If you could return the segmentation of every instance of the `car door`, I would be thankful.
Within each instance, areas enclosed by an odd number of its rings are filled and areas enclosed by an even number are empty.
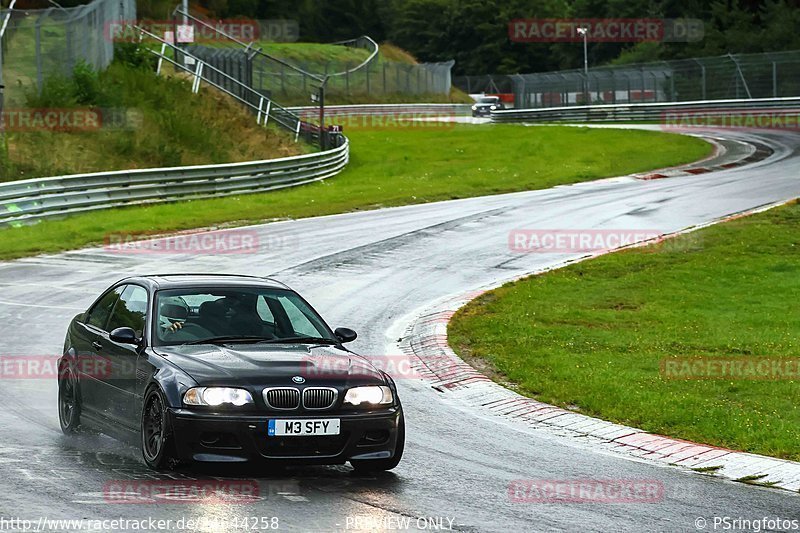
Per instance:
[[[75,350],[77,363],[76,374],[78,378],[81,397],[82,409],[89,415],[99,415],[106,416],[104,412],[108,404],[108,399],[104,397],[104,386],[102,382],[103,377],[110,371],[109,363],[102,353],[105,329],[109,318],[125,286],[124,285],[110,290],[101,297],[88,311],[84,320],[75,322],[72,334],[72,345]]]
[[[139,339],[143,339],[148,303],[148,290],[141,286],[129,283],[121,294],[108,321],[103,343],[103,356],[108,360],[111,372],[104,380],[110,401],[108,411],[116,422],[130,429],[136,429],[138,425],[138,417],[136,411],[136,388],[137,378],[136,369],[141,347],[137,345],[118,343],[111,340],[109,336],[111,332],[120,327],[131,327]]]

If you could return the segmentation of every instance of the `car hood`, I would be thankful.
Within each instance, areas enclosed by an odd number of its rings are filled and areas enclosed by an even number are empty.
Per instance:
[[[276,345],[242,344],[238,345],[200,345],[157,347],[154,351],[186,373],[199,385],[240,385],[285,386],[294,385],[293,378],[303,377],[305,385],[348,386],[366,384],[383,384],[385,380],[382,374],[365,358],[340,348],[322,345]]]

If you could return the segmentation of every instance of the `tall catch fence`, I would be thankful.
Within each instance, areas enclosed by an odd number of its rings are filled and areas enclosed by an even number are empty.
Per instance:
[[[800,50],[774,53],[742,54],[590,68],[587,77],[583,69],[511,75],[458,77],[455,81],[456,86],[471,93],[486,92],[513,92],[516,108],[557,107],[579,105],[674,102],[752,98],[772,98],[800,96]]]
[[[105,68],[113,60],[114,44],[108,30],[123,20],[134,20],[136,16],[136,0],[95,0],[84,5],[67,8],[58,7],[54,1],[47,9],[0,9],[0,20],[9,19],[2,41],[2,71],[6,102],[10,105],[21,105],[24,101],[25,91],[39,89],[50,74],[69,75],[77,62],[83,61],[97,70]]]
[[[381,54],[378,44],[366,35],[355,39],[328,44],[351,48],[352,52],[342,55],[348,58],[331,61],[292,59],[281,59],[265,51],[269,43],[261,41],[246,42],[225,33],[215,22],[177,8],[174,13],[176,24],[182,24],[185,16],[186,23],[195,27],[194,34],[213,33],[216,37],[209,43],[187,44],[187,50],[205,62],[248,82],[252,88],[264,95],[295,102],[308,100],[310,94],[325,79],[325,89],[328,95],[361,96],[392,94],[449,94],[452,83],[451,71],[455,61],[435,63],[413,64],[389,60]]]

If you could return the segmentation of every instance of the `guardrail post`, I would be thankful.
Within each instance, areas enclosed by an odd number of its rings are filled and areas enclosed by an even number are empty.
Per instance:
[[[156,73],[158,75],[160,75],[163,59],[164,54],[165,56],[166,50],[166,43],[162,43],[161,49],[158,60],[157,64]]]
[[[257,124],[259,124],[260,126],[261,121],[261,117],[264,101],[263,95],[259,101],[259,103],[257,113]]]
[[[205,62],[199,60],[195,72],[195,77],[192,88],[192,92],[196,94],[199,92],[200,83],[202,79],[202,73]]]
[[[267,106],[264,118],[263,126],[266,127],[269,119],[271,108],[272,103],[269,99],[267,102]]]
[[[302,121],[298,119],[295,134],[295,142],[298,142],[300,132]]]

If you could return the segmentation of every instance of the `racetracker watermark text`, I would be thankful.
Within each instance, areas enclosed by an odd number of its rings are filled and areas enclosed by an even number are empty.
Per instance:
[[[763,129],[796,130],[800,129],[800,109],[784,109],[753,108],[749,109],[702,109],[682,111],[666,111],[662,113],[661,118],[662,129],[669,130],[682,130],[694,128],[749,129]]]
[[[177,20],[159,20],[144,19],[140,20],[117,20],[106,23],[104,30],[105,40],[112,42],[139,42],[140,38],[146,41],[153,38],[141,34],[138,28],[174,44],[174,36],[177,31],[177,42],[186,44],[190,43],[229,42],[233,39],[246,42],[260,41],[281,42],[296,42],[299,37],[299,26],[297,20],[283,19],[255,20],[251,19],[232,19],[210,20],[203,23],[194,21],[184,24]]]
[[[800,359],[794,358],[750,357],[687,357],[667,359],[662,360],[660,366],[661,375],[666,379],[673,380],[736,380],[759,381],[790,381],[800,379]]]
[[[588,19],[566,18],[553,18],[543,19],[532,18],[511,20],[508,25],[508,34],[511,41],[527,43],[568,42],[582,42],[584,38],[583,29],[588,42],[698,42],[704,38],[704,26],[702,21],[698,19],[623,18],[596,18]]]
[[[32,132],[36,131],[65,132],[111,130],[130,130],[139,129],[143,123],[143,115],[139,110],[119,108],[12,108],[3,110],[0,116],[0,128],[7,132]]]
[[[156,237],[150,232],[119,232],[106,235],[104,249],[110,252],[122,254],[195,254],[199,255],[238,254],[252,254],[262,252],[290,249],[298,246],[297,236],[262,235],[252,230],[220,230],[216,231],[187,232],[168,236]]]
[[[664,487],[662,481],[647,479],[534,479],[530,480],[516,480],[509,483],[508,492],[510,500],[515,503],[656,503],[662,501],[664,497]]]

